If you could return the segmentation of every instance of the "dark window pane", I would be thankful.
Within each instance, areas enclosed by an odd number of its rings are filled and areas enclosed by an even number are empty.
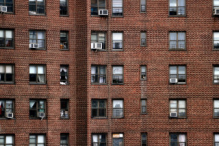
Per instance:
[[[30,110],[29,113],[30,111],[30,115],[28,116],[33,117],[37,117],[37,112],[34,110]]]
[[[0,38],[0,47],[5,47],[5,43],[4,38]]]
[[[105,115],[105,109],[99,109],[99,116],[100,116],[104,117]]]
[[[29,81],[37,82],[36,81],[36,74],[30,74],[29,77]]]
[[[6,81],[13,81],[13,74],[6,74]]]
[[[37,13],[42,14],[44,13],[44,5],[38,5],[37,8]]]
[[[29,5],[29,11],[31,11],[36,12],[36,5]]]
[[[5,80],[4,75],[5,74],[0,74],[0,81],[4,81]]]
[[[97,113],[97,109],[92,109],[92,116],[94,117],[98,116]]]
[[[6,4],[7,8],[7,12],[13,12],[13,4]]]

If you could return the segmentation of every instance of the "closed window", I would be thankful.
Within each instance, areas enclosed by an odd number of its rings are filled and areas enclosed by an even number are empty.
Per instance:
[[[12,30],[0,30],[0,48],[13,48],[14,46],[14,31]]]
[[[112,135],[113,139],[113,146],[123,146],[124,144],[123,140],[124,142],[123,137],[123,133],[116,133]]]
[[[0,64],[0,83],[14,83],[14,65],[12,65]]]
[[[46,136],[43,134],[30,134],[29,137],[29,146],[46,146]]]
[[[169,69],[170,77],[169,75],[170,82],[169,80],[170,84],[185,84],[186,82],[186,66],[170,66]]]
[[[46,101],[44,100],[37,100],[39,99],[35,100],[33,99],[29,101],[29,106],[30,106],[29,110],[29,114],[30,118],[41,118],[41,119],[45,118],[46,114]]]
[[[124,109],[123,106],[123,100],[113,100],[113,118],[120,118],[124,117],[123,110]]]
[[[141,46],[146,46],[146,32],[141,32]]]
[[[64,133],[66,134],[61,134],[60,137],[60,146],[68,146],[69,144],[68,140],[69,142],[68,138],[69,140],[69,134]]]
[[[60,33],[60,49],[63,50],[68,50],[69,49],[68,46],[68,32],[62,31]]]
[[[7,6],[7,12],[5,13],[13,13],[14,9],[14,0],[1,0],[0,2],[0,6]]]
[[[173,118],[186,118],[186,100],[170,100],[169,105],[170,103],[169,107],[170,105],[170,117]]]
[[[214,146],[218,146],[219,144],[219,134],[217,133],[218,134],[214,134]]]
[[[170,134],[170,146],[186,146],[187,145],[186,134],[175,133],[171,133],[173,134]]]
[[[98,66],[92,65],[91,68],[91,83],[104,84],[106,83],[106,66]]]
[[[61,113],[61,118],[69,118],[69,100],[67,99],[61,99],[61,108],[60,115]]]
[[[61,65],[60,68],[60,84],[63,85],[67,85],[68,83],[68,65]]]
[[[30,83],[45,84],[46,82],[46,72],[45,65],[30,65],[29,68],[29,81]]]
[[[213,5],[214,9],[217,8],[219,8],[219,0],[213,0]]]
[[[219,49],[219,32],[213,32],[213,40],[214,38],[213,42],[214,44],[213,43],[214,47],[213,49]]]
[[[141,136],[141,146],[147,146],[147,134],[146,133],[142,133]]]
[[[13,118],[14,116],[14,100],[12,100],[6,99],[8,100],[4,99],[0,99],[0,118]]]
[[[123,84],[123,66],[113,66],[113,84]]]
[[[123,0],[112,0],[112,16],[116,16],[119,17],[123,16]]]
[[[146,0],[140,0],[140,12],[146,12]]]
[[[106,146],[106,134],[92,134],[92,146]]]
[[[115,32],[113,33],[112,34],[113,40],[112,38],[113,42],[113,49],[117,50],[121,49],[119,50],[123,49],[123,33]]]
[[[44,50],[46,49],[45,44],[45,31],[29,31],[29,48],[32,49],[37,49]]]
[[[214,66],[213,69],[213,83],[218,84],[219,84],[219,66]]]
[[[68,15],[68,0],[60,0],[60,15],[63,16]]]
[[[141,71],[140,79],[142,80],[146,80],[146,66],[141,65],[143,66],[140,67]]]
[[[45,0],[29,0],[29,14],[32,15],[44,15],[45,13]]]
[[[14,146],[15,144],[14,139],[14,135],[0,135],[0,145],[3,146]]]
[[[92,102],[92,116],[93,118],[98,117],[106,117],[106,100],[99,100],[93,99]]]
[[[105,9],[106,5],[106,4],[105,0],[91,0],[91,15],[98,15],[98,11],[101,9]]]
[[[185,0],[169,0],[169,15],[174,16],[182,16],[186,14],[185,5]]]
[[[219,100],[214,100],[214,113],[213,114],[214,118],[219,118]]]
[[[106,33],[104,32],[92,32],[91,35],[91,49],[101,49],[99,50],[103,49],[106,49]],[[101,47],[99,47],[100,44]]]
[[[186,33],[184,32],[170,32],[169,35],[169,49],[186,49],[186,44],[185,46],[186,42],[185,44]]]
[[[146,102],[147,104],[146,99],[141,99],[141,112],[142,114],[146,114],[147,112],[147,108],[146,104]]]

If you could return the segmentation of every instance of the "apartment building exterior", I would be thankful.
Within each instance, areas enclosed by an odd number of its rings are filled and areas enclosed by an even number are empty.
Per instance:
[[[213,0],[198,1],[192,0],[79,0],[0,0],[0,5],[5,7],[0,7],[0,111],[0,145],[35,146],[104,146],[108,145],[120,146],[217,146],[219,142],[219,58],[219,0]]]

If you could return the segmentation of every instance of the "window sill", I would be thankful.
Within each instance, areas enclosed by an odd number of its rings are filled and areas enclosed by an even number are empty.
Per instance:
[[[146,47],[146,45],[140,45],[140,47]]]
[[[69,51],[69,49],[60,49],[60,51]]]
[[[112,49],[112,51],[125,51],[122,49]]]
[[[31,85],[46,85],[46,83],[28,83]]]
[[[112,117],[112,119],[124,119],[124,117]]]
[[[124,85],[124,83],[113,83],[110,85]]]
[[[187,119],[187,117],[181,117],[183,118],[175,117],[169,117],[169,119]]]
[[[69,15],[60,15],[60,17],[69,17]]]
[[[186,15],[169,15],[169,17],[186,17]]]
[[[213,51],[219,51],[219,47],[218,49],[213,48]]]
[[[169,51],[188,51],[185,49],[181,49],[175,48],[177,49],[169,49]]]
[[[59,84],[62,86],[71,85],[68,83],[66,84]]]
[[[147,81],[147,79],[140,79],[140,81]]]
[[[5,84],[14,85],[16,83],[14,82],[0,82],[0,84]]]
[[[91,83],[91,85],[107,85],[107,83]]]
[[[139,12],[145,14],[147,12],[145,11],[146,12],[141,11]]]
[[[29,120],[41,120],[41,118],[29,118]],[[47,120],[47,118],[43,118],[43,120]]]
[[[47,50],[43,48],[42,49],[30,48],[28,49],[31,50],[45,50],[43,51]]]
[[[147,115],[147,113],[141,113],[141,115]]]
[[[17,118],[0,118],[0,120],[15,120]]]
[[[91,117],[91,119],[107,119],[107,117]]]
[[[29,12],[29,16],[46,16],[46,14],[30,14]]]
[[[14,47],[0,47],[0,49],[5,49],[14,50]]]
[[[67,117],[69,118],[62,118],[61,116],[60,120],[69,120],[71,118]]]
[[[5,12],[2,14],[14,14],[14,12]]]
[[[169,85],[186,85],[186,83],[169,83]]]
[[[111,18],[124,18],[124,16],[113,16],[112,14]]]

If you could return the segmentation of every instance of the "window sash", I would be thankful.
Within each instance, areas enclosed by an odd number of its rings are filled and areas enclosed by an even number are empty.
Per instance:
[[[106,49],[106,33],[104,32],[92,32],[91,35],[91,43],[102,43],[102,49]]]
[[[14,46],[14,31],[12,30],[0,30],[0,47],[3,48],[13,48]]]
[[[146,0],[140,0],[140,11],[142,12],[146,12]]]
[[[4,64],[0,64],[0,83],[13,83],[14,81],[14,65]],[[8,67],[10,67],[10,69],[8,72]]]
[[[13,2],[8,2],[7,0],[3,0],[3,2],[0,2],[0,5],[5,6],[7,6],[7,12],[5,13],[13,13],[14,11],[14,0],[11,1]]]
[[[91,1],[91,15],[98,15],[99,8],[100,9],[106,9],[106,1],[104,0],[96,0],[96,2],[92,3],[92,0]]]
[[[29,0],[29,14],[32,15],[44,15],[45,13],[45,7],[46,9],[45,4],[45,0]]]
[[[14,100],[5,99],[1,99],[0,102],[0,117],[2,118],[6,118],[6,113],[14,113]],[[10,106],[11,104],[11,107],[7,107],[8,104],[7,103],[9,100],[11,102]]]
[[[187,100],[170,100],[169,103],[169,113],[173,112],[177,112],[177,117],[175,118],[186,118],[187,113],[186,106],[187,108],[186,101]],[[178,107],[180,106],[179,102],[182,101],[184,102],[184,106],[186,107],[182,108],[184,107]],[[171,101],[172,102],[175,101],[175,103],[176,107],[172,107],[171,103],[172,105]],[[184,112],[179,112],[181,111],[186,111]]]
[[[106,117],[106,100],[92,100],[92,104],[91,102],[92,106],[91,105],[92,110],[92,113],[91,112],[93,118],[94,117]],[[96,101],[97,102],[97,106],[95,107],[93,107],[93,102]],[[104,102],[104,107],[102,107],[100,106],[100,102]],[[103,114],[105,115],[101,116],[100,114],[100,110],[101,111],[105,112]],[[95,115],[92,114],[94,114],[95,112]]]
[[[0,135],[0,139],[3,139],[1,140],[2,142],[1,141],[0,145],[7,146],[14,146],[14,135]]]
[[[146,66],[141,66],[140,69],[141,70],[140,75],[140,79],[142,80],[146,80]]]
[[[113,0],[112,3],[112,16],[123,16],[123,0]]]
[[[186,66],[174,66],[170,66],[169,69],[169,78],[177,78],[178,80],[178,84],[182,83],[186,83]],[[177,72],[173,73],[173,72],[174,71],[170,69],[172,68],[173,70],[174,67],[177,69],[175,71]],[[183,73],[179,73],[183,71],[178,70],[180,69],[180,68],[184,68],[183,72],[185,72]]]
[[[186,7],[185,0],[169,0],[169,15],[185,15],[186,13]]]
[[[106,143],[107,139],[106,134],[92,134],[92,146],[101,146],[99,145],[104,146],[105,145],[106,146]],[[103,139],[104,136],[105,139]]]
[[[60,68],[60,84],[62,85],[66,85],[68,82],[68,66],[66,65],[61,65]]]
[[[141,136],[141,146],[147,146],[147,134],[146,133],[142,133]]]
[[[143,114],[147,113],[147,100],[145,99],[141,99],[141,113]]]
[[[186,33],[184,32],[170,32],[169,35],[169,49],[186,49]]]
[[[60,33],[60,49],[66,50],[70,49],[68,47],[68,32],[62,31]]]
[[[68,15],[68,0],[60,0],[60,15]]]
[[[45,84],[46,82],[46,67],[43,65],[30,65],[29,68],[29,81],[30,83]],[[42,73],[39,67],[43,67],[43,71]],[[36,70],[36,73],[31,70],[31,68]],[[34,80],[35,77],[35,82]]]
[[[91,83],[104,84],[106,84],[106,66],[98,66],[92,65],[91,68]],[[102,71],[104,71],[102,74],[101,71],[101,69],[104,69]]]
[[[43,146],[41,145],[45,146],[46,142],[46,138],[45,135],[41,134],[37,134],[37,135],[30,134],[29,137],[29,145],[33,144]],[[31,139],[35,141],[36,142],[32,142]],[[40,139],[41,136],[43,139]],[[40,141],[43,140],[42,142]]]
[[[44,50],[46,47],[45,46],[46,42],[45,39],[46,41],[45,37],[46,39],[45,32],[46,31],[29,31],[29,43],[33,43],[38,44],[38,48],[36,48],[40,50],[40,49]],[[33,38],[31,38],[32,35]]]
[[[30,118],[38,118],[38,114],[37,116],[38,112],[42,112],[46,113],[46,101],[45,100],[30,100],[29,103],[34,102],[36,104],[36,108],[30,107],[32,105],[29,105],[29,114]],[[40,101],[41,103],[43,101],[43,106],[41,109],[40,105]],[[32,112],[35,112],[34,116],[33,114],[32,116]]]

